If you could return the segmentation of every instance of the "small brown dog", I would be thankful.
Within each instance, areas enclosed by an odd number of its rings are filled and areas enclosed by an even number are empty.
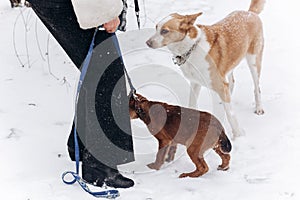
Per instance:
[[[187,177],[198,177],[206,173],[209,169],[204,159],[203,153],[212,147],[216,153],[222,158],[222,164],[217,168],[220,170],[226,170],[229,168],[231,144],[225,133],[224,129],[220,122],[212,115],[208,113],[178,106],[170,105],[161,102],[153,101],[148,101],[146,98],[139,94],[135,94],[130,97],[129,105],[130,117],[132,119],[140,118],[147,126],[151,134],[159,141],[159,147],[155,162],[148,165],[149,168],[159,170],[165,161],[173,161],[177,143],[187,146],[187,152],[192,161],[196,166],[196,170],[189,173],[184,173],[180,175],[180,178]]]

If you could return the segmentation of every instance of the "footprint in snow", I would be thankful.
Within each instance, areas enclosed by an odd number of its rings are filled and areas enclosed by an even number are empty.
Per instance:
[[[257,184],[267,182],[265,181],[269,180],[269,178],[265,176],[261,175],[263,176],[253,176],[245,175],[244,178],[246,181],[247,182],[251,184]]]

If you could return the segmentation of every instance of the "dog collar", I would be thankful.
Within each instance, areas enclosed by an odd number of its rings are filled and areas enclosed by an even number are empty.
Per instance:
[[[174,64],[180,66],[186,63],[186,62],[189,58],[192,52],[193,51],[195,50],[201,39],[200,37],[187,52],[181,55],[177,55],[172,58]]]

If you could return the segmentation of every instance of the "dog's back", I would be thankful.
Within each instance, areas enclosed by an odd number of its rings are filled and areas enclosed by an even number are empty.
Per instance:
[[[219,22],[213,25],[209,26],[198,25],[199,29],[200,28],[206,33],[207,39],[211,45],[211,48],[209,53],[210,57],[214,60],[215,65],[218,67],[220,72],[224,74],[231,70],[244,58],[247,53],[252,53],[256,50],[252,49],[259,43],[263,43],[263,34],[262,23],[260,19],[257,14],[251,12],[245,11],[235,11]],[[220,50],[222,51],[220,55]]]
[[[147,114],[150,118],[152,122],[147,125],[149,129],[155,137],[160,137],[156,134],[160,130],[170,139],[171,139],[176,143],[178,143],[189,146],[195,140],[199,142],[207,137],[213,137],[210,139],[216,141],[221,134],[224,130],[221,124],[218,119],[209,113],[200,111],[193,109],[177,106],[155,101],[148,101],[147,104],[149,109]]]

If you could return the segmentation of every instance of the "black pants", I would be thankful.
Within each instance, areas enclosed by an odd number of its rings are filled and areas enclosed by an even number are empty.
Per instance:
[[[90,165],[94,165],[98,161],[110,167],[130,162],[134,160],[133,148],[130,123],[128,107],[128,101],[122,59],[119,53],[119,48],[115,34],[110,34],[104,31],[98,31],[95,40],[95,44],[91,61],[82,86],[78,100],[76,126],[80,141],[80,147],[86,151],[94,158]],[[79,26],[70,0],[30,0],[33,9],[38,16],[74,63],[78,69],[80,69],[88,51],[94,31],[94,29],[83,30]],[[74,124],[71,132],[68,144],[71,149],[73,148],[73,138]],[[82,162],[90,162],[87,155],[87,158],[83,158]]]

